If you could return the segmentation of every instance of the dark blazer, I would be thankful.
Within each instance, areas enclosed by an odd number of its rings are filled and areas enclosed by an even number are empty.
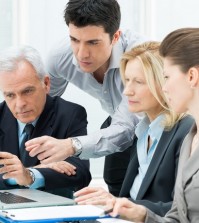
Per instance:
[[[87,134],[87,115],[85,109],[81,106],[64,100],[59,97],[53,97],[47,96],[47,100],[43,111],[39,118],[32,134],[32,138],[46,135],[61,139]],[[71,157],[66,160],[75,166],[76,166],[76,175],[72,176],[68,176],[64,174],[59,173],[51,169],[47,168],[38,169],[45,178],[45,186],[44,190],[48,191],[57,188],[62,188],[66,187],[75,190],[82,188],[88,185],[91,179],[91,175],[89,169],[89,160],[80,160],[79,158]],[[9,152],[18,156],[19,158],[18,133],[17,121],[14,117],[7,106],[5,102],[0,103],[0,151],[4,151]],[[27,153],[27,157],[24,166],[29,167],[34,166],[40,163],[37,157],[30,157]],[[13,187],[6,184],[0,175],[0,189],[8,189]]]
[[[161,137],[148,169],[146,174],[144,178],[137,196],[136,201],[130,198],[130,190],[137,174],[139,165],[138,160],[136,146],[137,139],[135,139],[134,144],[134,148],[132,152],[131,160],[127,169],[126,175],[120,192],[120,197],[127,197],[135,202],[135,203],[140,204],[145,206],[154,212],[159,215],[164,216],[171,207],[173,199],[173,193],[176,176],[179,157],[180,149],[183,141],[185,137],[189,131],[194,122],[194,120],[189,116],[187,116],[181,120],[169,131],[164,131]]]

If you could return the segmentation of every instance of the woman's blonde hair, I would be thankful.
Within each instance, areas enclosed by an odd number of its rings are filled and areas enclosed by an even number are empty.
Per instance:
[[[141,62],[142,66],[145,76],[147,84],[152,94],[158,102],[162,107],[162,111],[165,115],[165,117],[164,126],[169,129],[173,127],[173,126],[183,115],[178,114],[173,111],[169,105],[167,100],[162,90],[162,87],[164,83],[163,70],[163,62],[159,52],[160,43],[155,41],[149,41],[151,42],[146,42],[137,46],[133,48],[129,51],[124,53],[121,59],[120,69],[121,77],[123,81],[123,82],[125,86],[125,72],[128,61],[132,60],[137,59]]]

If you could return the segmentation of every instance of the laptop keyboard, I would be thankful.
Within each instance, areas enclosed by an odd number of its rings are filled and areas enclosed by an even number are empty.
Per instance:
[[[0,192],[0,201],[7,204],[22,203],[33,202],[37,202],[35,201],[30,199],[17,195],[7,192]]]

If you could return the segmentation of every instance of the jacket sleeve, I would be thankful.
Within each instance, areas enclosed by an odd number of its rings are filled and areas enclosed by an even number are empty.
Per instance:
[[[172,205],[172,201],[168,202],[164,203],[166,202],[154,202],[147,200],[134,200],[130,198],[130,200],[137,204],[142,205],[146,207],[152,211],[153,212],[160,216],[164,216],[170,209]]]
[[[82,160],[78,158],[74,157],[70,157],[65,160],[70,163],[76,167],[76,174],[72,176],[68,176],[68,175],[56,172],[56,171],[49,168],[37,168],[38,171],[44,176],[45,180],[45,190],[50,190],[56,188],[61,188],[66,187],[72,189],[73,191],[82,188],[86,186],[90,183],[91,179],[91,176],[89,168],[89,160]],[[78,105],[72,110],[67,130],[65,134],[64,138],[73,137],[80,135],[85,135],[87,132],[87,116],[86,111],[83,107]],[[57,128],[64,128],[62,124],[61,126],[57,126]],[[64,122],[64,118],[63,121],[61,122]],[[64,110],[63,113],[64,115]]]
[[[75,166],[76,166],[76,175],[70,176],[69,176],[65,174],[59,173],[54,170],[47,168],[38,168],[37,170],[41,172],[45,179],[45,190],[49,190],[61,188],[65,188],[70,189],[74,191],[78,190],[86,186],[90,183],[91,179],[91,175],[89,169],[89,161],[87,160],[80,160],[79,158],[71,157],[66,160],[66,161],[70,163]]]
[[[168,213],[167,213],[165,217],[162,217],[156,214],[152,211],[148,209],[147,211],[147,215],[145,221],[145,223],[152,223],[156,222],[161,223],[180,223],[179,215],[178,212],[175,200],[175,198],[172,205],[172,207]]]
[[[91,158],[96,158],[108,155],[116,152],[120,152],[123,151],[132,145],[134,134],[135,127],[137,124],[139,120],[138,116],[129,111],[128,108],[127,101],[125,97],[123,97],[123,99],[118,108],[115,112],[112,117],[112,121],[110,126],[104,129],[101,129],[93,133],[86,136],[81,136],[77,138],[81,141],[83,148],[83,150],[80,156],[80,158],[84,159]]]

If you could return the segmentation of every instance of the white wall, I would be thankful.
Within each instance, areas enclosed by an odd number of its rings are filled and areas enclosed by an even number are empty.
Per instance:
[[[198,11],[199,7],[199,0],[140,0],[140,6],[142,5],[139,10],[140,11],[139,15],[140,17],[139,21],[143,22],[140,27],[140,30],[147,35],[152,38],[161,41],[167,34],[176,29],[184,27],[199,27],[199,15]]]

